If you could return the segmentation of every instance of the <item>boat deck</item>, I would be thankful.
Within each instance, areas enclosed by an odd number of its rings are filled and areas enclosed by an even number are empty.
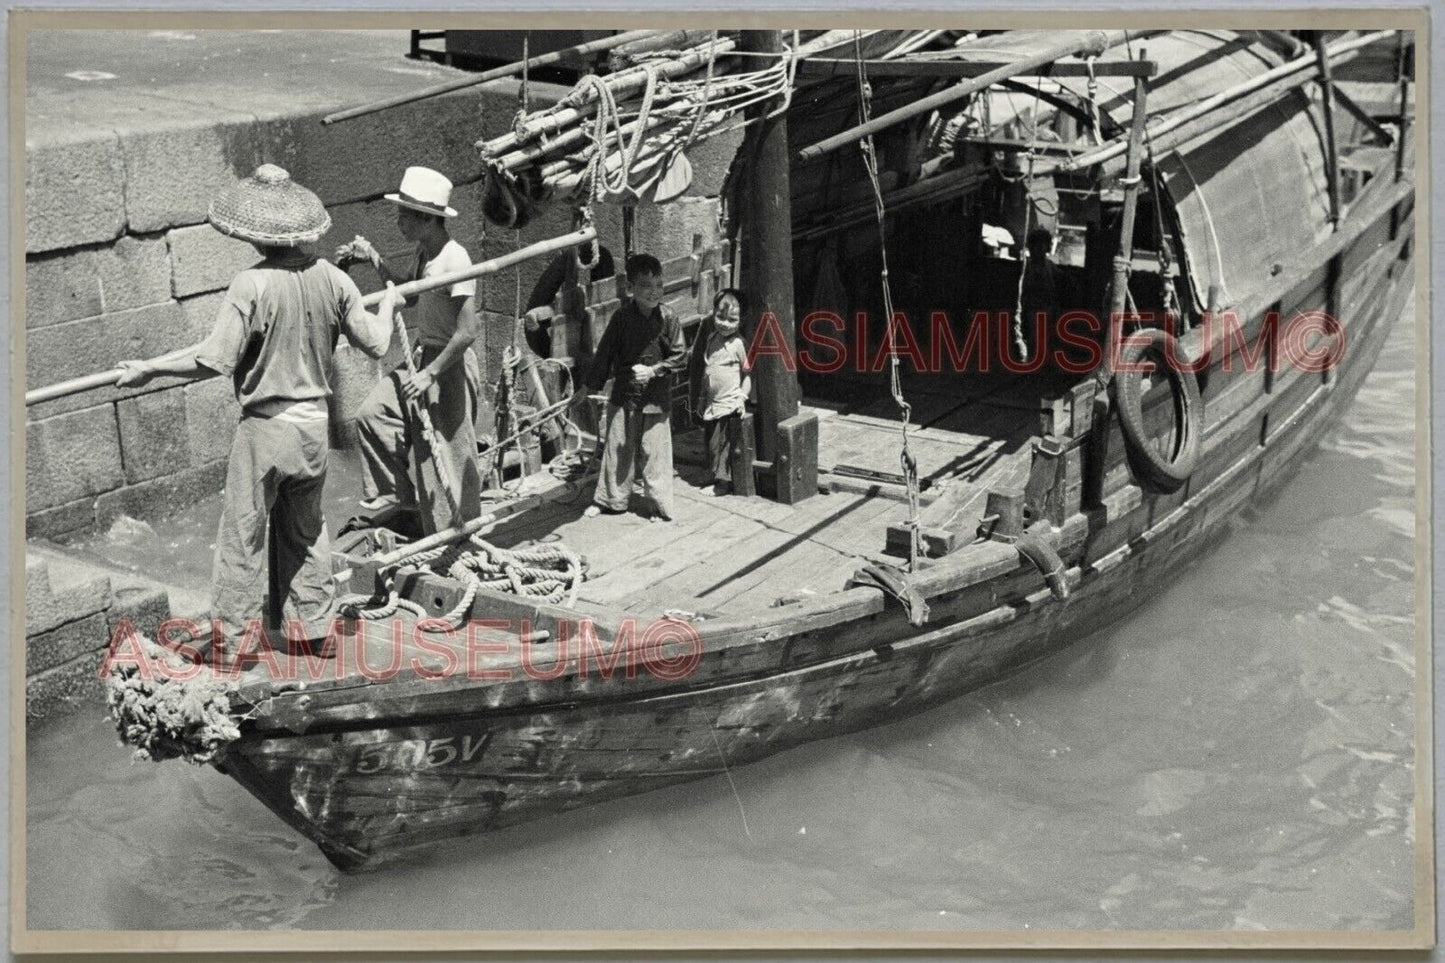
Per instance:
[[[760,497],[714,496],[702,460],[700,431],[677,437],[674,519],[659,523],[635,514],[586,518],[587,488],[555,488],[542,505],[487,532],[488,541],[507,547],[558,540],[587,558],[590,571],[579,598],[643,615],[678,609],[706,616],[747,613],[791,599],[840,591],[862,563],[887,557],[887,528],[907,520],[899,463],[900,437],[896,406],[886,397],[857,408],[822,401],[804,405],[819,416],[819,472],[830,491],[791,506]],[[957,500],[960,487],[981,494],[1038,432],[1040,390],[1035,387],[1020,395],[1016,381],[996,378],[961,391],[958,380],[918,380],[906,389],[914,409],[910,447],[918,463],[925,503],[945,492]],[[645,508],[638,496],[633,508]]]

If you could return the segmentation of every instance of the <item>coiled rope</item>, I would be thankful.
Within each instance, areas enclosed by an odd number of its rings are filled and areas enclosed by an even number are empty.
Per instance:
[[[401,609],[423,618],[429,614],[418,603],[400,596],[395,583],[401,566],[422,567],[467,585],[465,593],[451,610],[438,618],[452,628],[460,627],[466,619],[479,589],[502,591],[555,604],[573,605],[584,577],[584,563],[577,553],[559,543],[522,549],[504,549],[490,543],[476,533],[467,540],[424,550],[400,558],[384,572],[381,592],[371,596],[353,594],[338,601],[343,616],[365,620],[385,619]]]

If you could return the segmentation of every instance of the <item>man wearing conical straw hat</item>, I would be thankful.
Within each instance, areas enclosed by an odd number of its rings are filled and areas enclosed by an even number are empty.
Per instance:
[[[330,227],[330,218],[317,195],[292,181],[285,170],[268,163],[212,200],[208,220],[220,232],[252,243],[264,260],[236,275],[227,290],[210,336],[198,345],[155,360],[122,362],[121,387],[142,385],[156,375],[200,378],[215,373],[231,377],[242,414],[230,450],[223,509],[215,545],[212,610],[227,648],[238,644],[260,625],[271,642],[325,639],[335,613],[330,546],[321,504],[328,457],[328,402],[332,394],[333,352],[340,334],[372,357],[381,357],[389,346],[396,295],[390,289],[374,315],[365,309],[357,285],[344,273],[303,246],[319,239]]]
[[[473,424],[480,387],[480,364],[472,347],[482,328],[473,302],[477,284],[473,278],[418,295],[417,343],[412,359],[415,375],[404,364],[374,388],[358,411],[357,424],[363,458],[364,508],[376,510],[392,505],[419,509],[421,529],[429,535],[480,515],[481,475]],[[399,283],[461,271],[471,266],[470,254],[448,234],[447,222],[458,214],[450,205],[452,182],[435,170],[414,166],[406,169],[398,191],[384,196],[396,206],[396,224],[402,236],[416,245],[414,262],[398,274],[363,236],[337,250],[337,263],[344,266],[368,260],[385,281]],[[426,454],[440,463],[437,470],[425,469]],[[438,450],[431,450],[426,434],[434,436]],[[410,468],[414,455],[418,465],[414,478]]]

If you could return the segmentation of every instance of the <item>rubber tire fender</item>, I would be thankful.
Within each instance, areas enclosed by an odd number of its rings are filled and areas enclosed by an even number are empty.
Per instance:
[[[1156,327],[1135,332],[1125,340],[1114,382],[1119,418],[1132,465],[1141,485],[1151,491],[1167,494],[1178,490],[1187,482],[1197,465],[1201,438],[1203,432],[1202,403],[1195,372],[1168,364],[1168,359],[1179,359],[1181,354],[1177,340],[1167,331]],[[1154,450],[1144,422],[1143,407],[1143,373],[1134,369],[1148,353],[1156,353],[1170,380],[1177,411],[1176,418],[1180,438],[1173,459],[1166,458]]]

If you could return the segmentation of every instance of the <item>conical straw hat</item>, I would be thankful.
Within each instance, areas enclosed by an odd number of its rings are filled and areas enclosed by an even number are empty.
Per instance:
[[[251,242],[272,246],[287,247],[318,240],[331,226],[330,217],[316,194],[291,180],[287,171],[275,165],[263,164],[249,177],[223,192],[211,202],[208,221],[221,233]]]

